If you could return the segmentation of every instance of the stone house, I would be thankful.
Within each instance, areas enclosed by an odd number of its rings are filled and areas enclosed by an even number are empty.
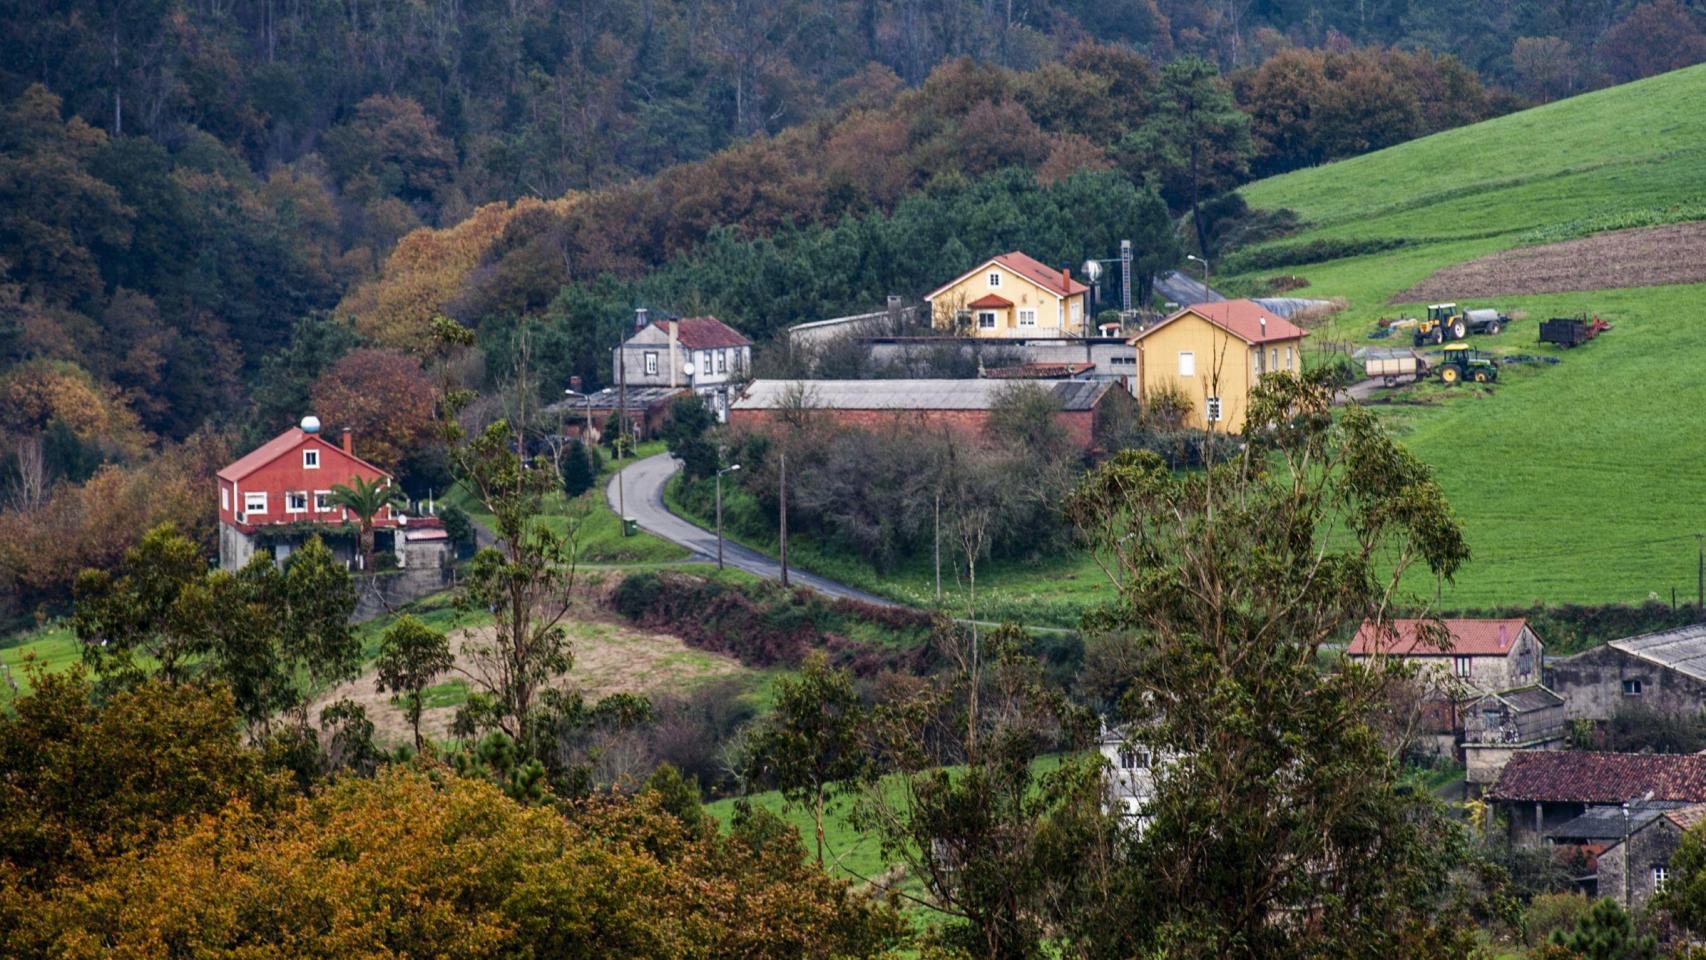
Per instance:
[[[712,316],[650,321],[644,309],[636,313],[636,331],[612,353],[613,382],[624,383],[628,391],[638,387],[689,389],[701,396],[720,422],[726,422],[732,393],[745,381],[751,368],[751,340]]]
[[[1369,621],[1361,625],[1346,650],[1346,656],[1354,660],[1376,657],[1398,658],[1414,664],[1443,687],[1452,687],[1472,695],[1511,690],[1540,683],[1544,643],[1523,618],[1511,619],[1449,619],[1441,621],[1398,619],[1379,627]]]
[[[1466,767],[1466,781],[1472,792],[1478,792],[1495,782],[1506,763],[1519,751],[1564,749],[1566,736],[1566,719],[1563,698],[1542,685],[1536,685],[1480,695],[1457,704],[1457,711],[1462,721],[1461,755]]]
[[[1681,841],[1683,834],[1706,821],[1706,805],[1696,804],[1662,811],[1630,830],[1625,837],[1604,849],[1597,858],[1597,896],[1611,898],[1629,912],[1644,910],[1653,897],[1662,889],[1668,878],[1670,861]]]
[[[1532,845],[1569,832],[1565,826],[1585,815],[1599,819],[1620,819],[1623,809],[1635,804],[1674,805],[1706,803],[1706,755],[1631,754],[1557,750],[1515,752],[1485,795],[1508,819],[1511,842]]]
[[[1694,624],[1674,629],[1617,640],[1575,655],[1554,660],[1546,668],[1548,685],[1566,700],[1566,713],[1572,718],[1607,720],[1622,706],[1642,706],[1659,712],[1694,714],[1706,709],[1706,624]]]

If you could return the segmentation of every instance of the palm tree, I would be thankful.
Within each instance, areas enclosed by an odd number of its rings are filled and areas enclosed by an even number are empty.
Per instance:
[[[375,517],[387,507],[400,506],[403,502],[401,495],[389,486],[389,479],[383,478],[368,481],[357,475],[349,485],[337,484],[332,487],[329,500],[332,505],[342,507],[355,515],[359,524],[364,570],[372,570],[374,553],[373,522]]]

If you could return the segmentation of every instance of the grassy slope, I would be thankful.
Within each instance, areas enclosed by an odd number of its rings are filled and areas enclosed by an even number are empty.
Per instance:
[[[1447,605],[1633,601],[1694,586],[1694,531],[1706,528],[1695,504],[1706,500],[1706,479],[1694,466],[1706,457],[1706,438],[1695,427],[1695,413],[1706,401],[1706,384],[1694,372],[1706,358],[1706,329],[1696,322],[1706,284],[1506,298],[1484,304],[1530,315],[1497,338],[1474,338],[1475,345],[1501,352],[1557,355],[1558,366],[1511,368],[1504,384],[1486,393],[1421,389],[1430,406],[1387,408],[1410,448],[1434,465],[1468,532],[1475,559],[1443,597]],[[1322,238],[1420,237],[1431,241],[1387,253],[1264,271],[1259,276],[1297,273],[1312,283],[1297,295],[1344,296],[1351,304],[1319,338],[1363,342],[1377,316],[1399,312],[1385,302],[1438,268],[1520,244],[1523,234],[1585,218],[1697,202],[1706,194],[1706,65],[1579,97],[1327,166],[1261,181],[1244,190],[1253,207],[1291,207],[1310,227],[1281,245]],[[1566,352],[1535,345],[1535,319],[1585,310],[1598,312],[1618,329],[1581,350]],[[1257,277],[1228,277],[1234,288]]]

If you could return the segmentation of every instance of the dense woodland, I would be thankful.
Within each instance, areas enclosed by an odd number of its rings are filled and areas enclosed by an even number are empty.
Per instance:
[[[1134,240],[1143,277],[1195,246],[1213,255],[1292,226],[1283,214],[1248,212],[1229,190],[1251,177],[1347,156],[1581,89],[1671,68],[1706,56],[1701,11],[1675,2],[1528,5],[1489,13],[1481,4],[965,3],[326,4],[157,1],[113,6],[0,4],[0,589],[8,616],[63,609],[71,572],[88,562],[110,566],[150,521],[168,520],[204,539],[212,530],[210,505],[193,493],[220,459],[274,433],[309,409],[358,429],[416,493],[449,479],[424,423],[431,413],[422,358],[432,317],[446,315],[473,329],[481,349],[456,372],[466,385],[494,394],[515,387],[517,337],[527,330],[538,391],[576,374],[598,384],[633,306],[717,314],[761,340],[786,324],[870,307],[886,293],[916,294],[989,253],[1020,246],[1050,262],[1075,263]],[[113,530],[100,506],[120,496],[137,505],[137,529]],[[62,564],[40,561],[46,542],[75,555]]]

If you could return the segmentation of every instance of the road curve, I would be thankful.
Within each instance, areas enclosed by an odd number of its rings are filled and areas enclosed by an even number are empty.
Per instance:
[[[664,486],[682,464],[666,452],[633,462],[610,479],[605,492],[609,506],[620,514],[620,502],[643,530],[687,548],[701,558],[715,562],[717,543],[716,534],[670,512],[663,500]],[[790,585],[806,587],[833,598],[855,600],[886,606],[894,606],[891,601],[791,567],[789,573]],[[780,564],[772,558],[731,541],[724,540],[724,564],[767,579],[780,580]]]

